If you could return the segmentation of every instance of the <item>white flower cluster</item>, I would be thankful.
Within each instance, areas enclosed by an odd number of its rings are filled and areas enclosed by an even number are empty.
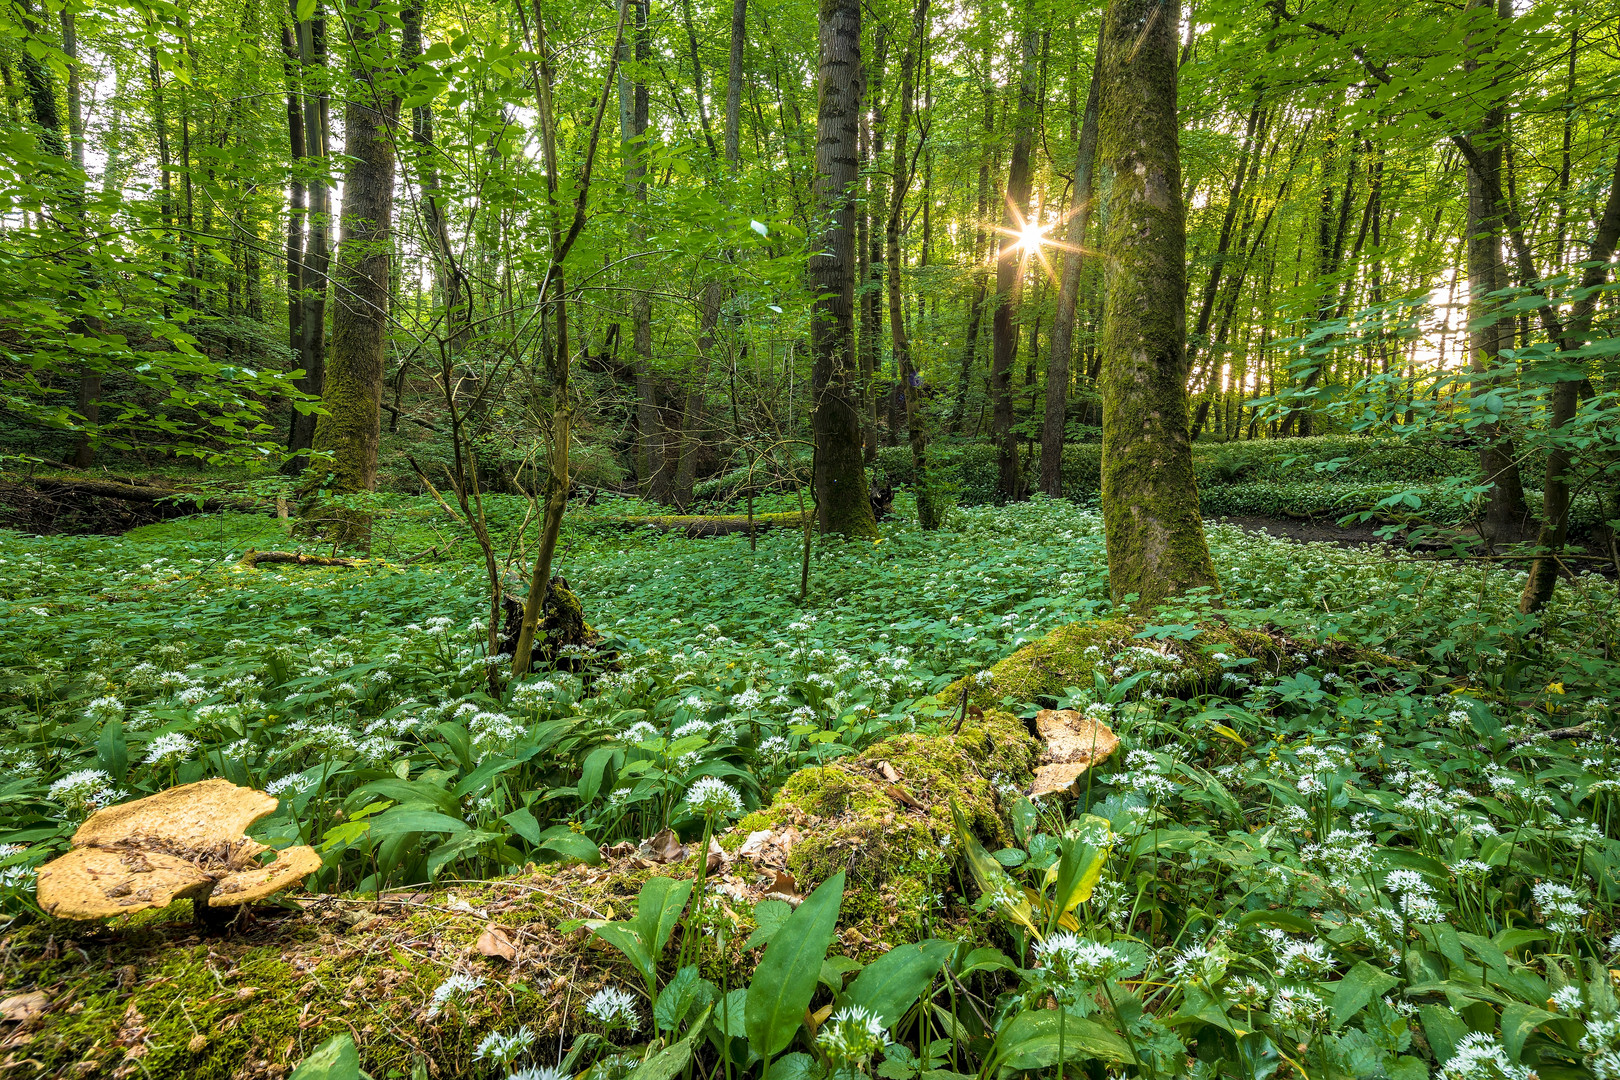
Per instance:
[[[717,777],[702,777],[692,784],[685,795],[685,801],[696,813],[706,816],[730,817],[739,814],[742,809],[741,796],[735,788]]]
[[[1580,901],[1580,896],[1574,888],[1555,882],[1539,882],[1532,887],[1532,894],[1543,924],[1556,933],[1578,932],[1587,909]]]
[[[817,1033],[816,1043],[838,1063],[864,1064],[889,1044],[887,1033],[877,1016],[864,1007],[851,1005],[843,1008],[833,1014]]]
[[[1437,923],[1446,921],[1446,914],[1436,899],[1433,887],[1416,870],[1398,869],[1389,872],[1384,883],[1391,893],[1397,897],[1402,912],[1409,921],[1420,923]]]
[[[85,769],[70,773],[53,782],[48,789],[48,798],[60,805],[73,817],[83,817],[96,810],[126,798],[127,793],[113,787],[110,776],[100,769]]]
[[[461,973],[455,973],[446,977],[433,992],[427,1012],[428,1018],[435,1018],[449,1005],[458,1004],[484,985],[484,980],[477,976]]]
[[[480,1041],[475,1051],[475,1059],[480,1060],[495,1061],[508,1068],[514,1060],[526,1053],[534,1046],[536,1038],[533,1032],[525,1026],[509,1033],[493,1032]]]
[[[1483,1032],[1470,1032],[1457,1043],[1453,1056],[1442,1065],[1439,1074],[1440,1080],[1529,1080],[1533,1074],[1528,1067],[1515,1065],[1509,1061],[1505,1049],[1496,1036]]]
[[[585,1011],[608,1031],[623,1030],[633,1034],[639,1029],[641,1021],[636,1009],[636,999],[630,992],[617,987],[605,987],[586,1002]]]

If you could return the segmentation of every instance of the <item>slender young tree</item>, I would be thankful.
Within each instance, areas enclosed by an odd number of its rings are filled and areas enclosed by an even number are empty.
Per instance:
[[[1020,80],[996,272],[996,288],[992,332],[991,388],[994,436],[998,447],[998,496],[1013,501],[1024,494],[1015,428],[1012,375],[1018,344],[1018,323],[1023,279],[1028,253],[1021,238],[1030,210],[1033,143],[1038,119],[1037,95],[1040,33],[1033,23],[1033,14],[1021,37]]]
[[[324,84],[326,56],[326,21],[316,10],[316,17],[298,23],[296,30],[300,68],[303,76],[303,148],[307,166],[307,231],[303,249],[300,278],[300,311],[296,366],[304,372],[295,384],[302,393],[318,397],[324,392],[326,360],[326,315],[329,261],[330,191],[327,182],[327,161],[330,148],[328,114],[330,96]],[[302,471],[308,458],[303,452],[312,448],[317,419],[315,413],[294,409],[288,438],[289,457],[284,471],[294,475]],[[153,78],[158,78],[154,59]]]
[[[824,227],[808,266],[809,285],[815,297],[811,325],[814,456],[814,484],[822,531],[865,537],[878,535],[864,473],[853,319],[855,257],[854,188],[859,166],[858,129],[861,100],[861,0],[821,0],[819,19],[820,50],[815,183],[815,199]]]
[[[1093,198],[1093,180],[1098,128],[1100,51],[1088,87],[1076,158],[1072,204],[1070,208],[1064,255],[1048,360],[1044,414],[1041,444],[1040,483],[1042,492],[1055,498],[1063,495],[1062,453],[1077,307]]]
[[[1143,609],[1194,587],[1218,585],[1202,526],[1192,465],[1186,386],[1186,230],[1181,178],[1177,100],[1177,7],[1164,0],[1113,0],[1105,12],[1100,47],[1100,157],[1113,176],[1104,246],[1106,274],[1101,380],[1103,407],[1102,499],[1111,593],[1117,602],[1134,593]]]
[[[912,358],[911,343],[902,302],[902,265],[901,237],[906,199],[911,185],[913,157],[909,156],[909,130],[912,125],[917,63],[926,46],[929,0],[918,0],[902,59],[899,110],[895,135],[892,174],[894,186],[885,231],[892,355],[901,384],[920,525],[929,531],[940,525],[940,512],[930,480],[927,459],[927,436],[920,398],[921,377]]]

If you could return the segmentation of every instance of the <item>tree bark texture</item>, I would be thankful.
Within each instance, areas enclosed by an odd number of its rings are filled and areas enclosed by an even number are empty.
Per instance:
[[[388,328],[395,158],[390,133],[397,111],[397,97],[381,84],[385,72],[380,63],[383,40],[376,14],[364,7],[351,8],[349,31],[360,60],[344,112],[347,166],[340,219],[341,239],[335,268],[332,349],[322,400],[325,410],[314,432],[313,449],[332,454],[305,486],[342,494],[375,490],[381,407]],[[346,515],[339,531],[348,542],[362,542],[369,534],[369,518]]]
[[[820,54],[815,189],[816,203],[825,227],[808,267],[809,284],[815,298],[811,324],[813,411],[812,423],[816,459],[814,481],[822,530],[869,538],[878,534],[865,482],[853,331],[853,301],[855,264],[853,191],[859,164],[857,129],[861,104],[860,0],[822,0],[819,15]]]
[[[307,87],[302,95],[304,147],[309,164],[307,230],[302,261],[300,335],[297,364],[305,374],[294,385],[304,393],[318,398],[324,393],[326,358],[326,307],[329,261],[330,192],[325,178],[329,148],[328,99],[326,91],[310,92]],[[325,20],[313,19],[298,23],[297,30],[300,63],[307,77],[312,67],[325,66]],[[302,452],[312,448],[317,416],[294,409],[287,446],[291,453],[286,470],[294,474],[302,471],[307,459]]]
[[[1100,156],[1114,177],[1104,246],[1106,282],[1100,388],[1103,402],[1102,499],[1111,592],[1116,602],[1133,593],[1143,609],[1192,588],[1218,586],[1202,527],[1189,440],[1185,352],[1185,221],[1179,153],[1176,45],[1178,10],[1162,0],[1113,0],[1105,14],[1102,34]]]

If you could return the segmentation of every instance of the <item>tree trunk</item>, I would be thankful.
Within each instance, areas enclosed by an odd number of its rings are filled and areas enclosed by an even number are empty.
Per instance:
[[[740,116],[746,22],[747,0],[733,0],[730,40],[730,54],[725,111],[725,155],[727,163],[735,174],[740,164]]]
[[[304,147],[310,165],[308,175],[308,225],[301,270],[301,290],[300,339],[297,345],[298,365],[305,374],[294,382],[297,389],[313,397],[323,396],[326,372],[326,301],[329,258],[328,234],[330,213],[329,190],[326,181],[327,157],[329,151],[328,96],[324,89],[314,94],[307,90],[302,94]],[[305,452],[312,447],[317,418],[314,414],[293,410],[288,443],[290,454],[284,470],[293,475],[300,473],[308,460]],[[325,19],[317,18],[297,24],[299,57],[309,85],[311,68],[325,66]],[[320,76],[313,78],[319,86]]]
[[[1545,552],[1535,559],[1520,598],[1520,611],[1527,614],[1540,610],[1552,598],[1559,571],[1559,555],[1567,540],[1570,497],[1568,474],[1574,458],[1568,443],[1554,442],[1548,453],[1544,476],[1542,522],[1536,545]],[[1578,288],[1571,294],[1576,298],[1560,338],[1560,348],[1567,353],[1585,346],[1602,286],[1620,238],[1620,155],[1617,155],[1606,204],[1597,226]],[[1585,371],[1579,376],[1554,383],[1548,427],[1553,434],[1574,420]],[[1583,368],[1585,361],[1567,359]]]
[[[638,250],[645,247],[647,189],[642,146],[649,120],[649,96],[643,67],[650,55],[647,0],[619,0],[629,6],[623,13],[627,33],[619,42],[618,94],[620,142],[624,189],[636,206],[627,228],[631,248]],[[658,390],[652,367],[651,299],[647,289],[632,290],[630,300],[632,363],[636,393],[637,444],[636,453],[637,478],[647,498],[660,502],[667,501],[672,473],[664,467],[662,418],[658,406]]]
[[[929,0],[918,0],[909,37],[903,54],[898,121],[895,134],[892,176],[894,187],[886,224],[886,258],[892,351],[900,384],[913,467],[913,486],[916,494],[920,526],[928,531],[939,527],[941,515],[931,484],[927,464],[927,436],[920,407],[920,377],[911,359],[911,343],[903,315],[901,232],[906,199],[912,178],[911,162],[908,158],[908,140],[912,117],[917,62],[926,44]]]
[[[1103,406],[1102,499],[1111,593],[1117,603],[1134,594],[1143,610],[1192,588],[1218,586],[1202,528],[1188,430],[1185,348],[1185,214],[1182,197],[1177,106],[1176,11],[1161,0],[1113,0],[1105,14],[1102,34],[1100,156],[1113,178],[1104,248],[1107,252],[1101,383]]]
[[[859,167],[857,130],[861,105],[860,0],[821,0],[819,19],[820,53],[815,196],[825,228],[808,263],[809,286],[815,298],[811,326],[815,485],[821,529],[851,536],[873,537],[877,532],[864,475],[860,416],[854,382],[857,371],[853,332],[854,251],[853,190]]]
[[[1091,208],[1098,125],[1101,56],[1099,50],[1088,89],[1075,166],[1073,201],[1069,213],[1068,229],[1047,370],[1045,408],[1041,442],[1040,483],[1042,492],[1054,498],[1063,496],[1062,453],[1077,307]]]
[[[364,2],[350,10],[349,34],[358,55],[344,114],[346,168],[340,221],[341,239],[334,276],[335,298],[331,359],[322,398],[325,414],[320,417],[313,437],[313,449],[332,454],[306,479],[304,490],[346,494],[375,490],[381,407],[388,328],[395,158],[390,129],[397,114],[398,100],[378,83],[387,72],[384,62],[386,36],[374,11]],[[340,510],[334,536],[341,541],[360,544],[369,540],[370,520],[367,515]]]
[[[983,134],[978,178],[973,255],[973,279],[965,338],[961,357],[959,375],[948,428],[953,435],[960,432],[965,417],[966,401],[980,333],[985,302],[988,294],[988,268],[986,264],[987,222],[989,212],[991,147],[995,125],[995,92],[990,70],[991,60],[989,48],[987,44],[980,57],[983,105]]]
[[[992,326],[991,392],[993,409],[992,426],[998,449],[998,496],[1009,501],[1022,497],[1023,488],[1014,423],[1014,407],[1011,378],[1018,342],[1018,314],[1027,253],[1017,239],[1029,214],[1031,186],[1031,157],[1037,118],[1037,69],[1040,35],[1031,25],[1022,34],[1020,84],[997,265],[995,307]]]
[[[1504,109],[1499,101],[1488,109],[1472,137],[1483,160],[1467,164],[1468,199],[1465,219],[1469,297],[1470,368],[1480,375],[1499,366],[1501,349],[1512,346],[1512,320],[1490,314],[1501,302],[1487,296],[1507,286],[1507,272],[1502,256],[1501,214],[1488,193],[1501,187],[1502,140],[1505,132]],[[1494,422],[1479,428],[1481,471],[1491,488],[1480,529],[1490,542],[1512,542],[1524,538],[1530,519],[1514,446]],[[1464,62],[1465,71],[1476,71],[1481,62],[1477,47],[1469,49]],[[1474,394],[1486,394],[1495,378],[1474,379]],[[1470,7],[1484,6],[1493,0],[1476,0]]]
[[[307,211],[305,178],[303,172],[306,153],[302,106],[300,101],[299,52],[293,29],[282,27],[281,38],[284,58],[283,67],[287,90],[286,114],[289,143],[290,176],[285,249],[288,339],[289,349],[295,357],[301,356],[304,273],[304,239]]]

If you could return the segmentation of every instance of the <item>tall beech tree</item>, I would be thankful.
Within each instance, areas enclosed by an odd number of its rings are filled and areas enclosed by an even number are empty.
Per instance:
[[[1186,224],[1182,188],[1177,101],[1177,9],[1165,0],[1113,0],[1105,12],[1101,37],[1099,154],[1113,178],[1104,243],[1106,276],[1101,378],[1103,410],[1102,500],[1111,593],[1117,602],[1134,593],[1143,608],[1192,588],[1218,586],[1204,535],[1192,465],[1186,381]]]
[[[1014,413],[1012,371],[1018,346],[1019,311],[1024,277],[1031,249],[1022,242],[1023,231],[1030,214],[1032,153],[1038,118],[1038,67],[1040,34],[1032,18],[1021,35],[1018,93],[996,271],[990,376],[994,437],[997,443],[998,495],[1005,499],[1019,499],[1023,488]]]
[[[323,410],[313,435],[313,449],[331,456],[319,460],[303,482],[306,493],[352,494],[376,489],[382,390],[389,320],[395,164],[392,130],[398,119],[399,100],[389,82],[389,31],[380,11],[364,0],[344,10],[343,26],[355,81],[345,105],[345,155],[347,159],[340,219],[341,237],[333,276],[334,304],[331,353],[322,396]],[[364,513],[336,510],[335,535],[348,542],[360,542],[369,534],[370,520]],[[314,513],[330,514],[316,502]]]
[[[814,194],[823,230],[808,263],[808,280],[814,295],[811,328],[814,458],[814,488],[821,530],[852,536],[878,535],[865,478],[854,327],[855,231],[854,187],[859,167],[858,131],[861,102],[861,0],[821,0],[819,19],[820,46]]]

